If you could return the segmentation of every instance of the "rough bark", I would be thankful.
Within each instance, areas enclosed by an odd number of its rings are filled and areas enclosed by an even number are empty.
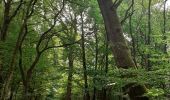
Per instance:
[[[121,26],[121,24],[119,20],[119,18],[117,14],[117,8],[114,7],[112,0],[98,0],[99,6],[101,10],[106,28],[109,39],[110,44],[113,52],[114,58],[118,67],[128,69],[126,68],[135,67],[135,65],[133,61],[131,56],[130,51],[124,38],[123,33]]]
[[[117,14],[117,8],[121,3],[124,0],[116,0],[113,4],[112,0],[98,0],[98,3],[103,17],[104,23],[106,27],[107,34],[109,38],[109,40],[112,50],[115,60],[117,67],[126,69],[131,68],[136,68],[136,67],[131,56],[130,49],[128,47],[123,35],[122,26],[121,28],[121,23]],[[143,98],[142,94],[146,93],[146,91],[145,86],[140,85],[140,87],[136,87],[139,85],[134,84],[132,89],[132,87],[126,87],[127,94],[128,94],[131,100],[140,100],[140,98]],[[140,93],[141,94],[136,94],[136,93]],[[123,92],[125,92],[124,90]],[[131,92],[132,91],[134,92]]]

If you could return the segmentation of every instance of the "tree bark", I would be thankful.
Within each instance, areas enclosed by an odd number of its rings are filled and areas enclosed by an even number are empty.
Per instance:
[[[121,24],[119,20],[119,18],[117,14],[117,8],[114,7],[112,0],[98,0],[99,6],[100,7],[103,18],[106,28],[109,39],[109,40],[112,50],[114,57],[115,60],[118,67],[127,69],[131,67],[135,67],[135,65],[133,61],[131,56],[130,51],[124,38],[122,29]]]
[[[107,33],[114,57],[117,67],[126,69],[131,68],[136,68],[135,63],[134,63],[131,55],[130,50],[128,47],[123,35],[122,26],[121,28],[121,23],[117,14],[117,8],[121,3],[124,0],[116,0],[113,4],[112,0],[98,0],[98,3],[103,17],[104,23],[105,24]],[[146,89],[145,86],[140,85],[136,85],[136,83],[129,86],[125,85],[125,88],[123,92],[127,91],[127,93],[129,96],[131,100],[139,100],[141,96],[142,99],[143,98],[142,94],[146,93]],[[145,99],[148,100],[148,99],[149,98]]]

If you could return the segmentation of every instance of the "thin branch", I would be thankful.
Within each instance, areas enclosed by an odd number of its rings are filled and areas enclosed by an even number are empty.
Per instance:
[[[125,15],[121,22],[122,25],[126,20],[128,18],[133,15],[133,14],[135,10],[133,10],[130,14],[129,12],[133,6],[134,4],[134,0],[132,0],[132,3],[131,4],[126,11]]]
[[[124,0],[119,0],[116,4],[115,6],[118,7],[123,1]]]
[[[48,47],[37,53],[36,57],[33,62],[29,69],[27,71],[27,77],[26,75],[27,82],[29,82],[32,75],[32,72],[36,65],[39,60],[40,57],[43,52],[49,49],[53,48],[66,47],[74,44],[79,42],[80,40],[74,42],[73,43],[65,44],[58,46],[54,46]]]
[[[22,79],[24,86],[25,84],[25,74],[23,69],[22,58],[22,47],[20,45],[19,50],[19,67]]]
[[[78,44],[81,40],[81,39],[74,42],[61,45],[57,46],[50,46],[46,48],[45,48],[40,52],[43,53],[45,51],[49,49],[62,47],[66,47],[76,44]]]
[[[11,21],[17,14],[23,3],[23,0],[20,0],[20,3],[19,4],[12,15],[11,16],[9,20]]]
[[[55,14],[54,18],[54,22],[52,26],[41,35],[36,47],[37,54],[39,51],[40,53],[39,48],[39,47],[42,41],[45,37],[46,33],[47,34],[55,27],[56,23],[56,19],[62,11],[64,8],[65,4],[65,0],[63,0],[62,9],[61,7],[60,12],[59,10],[57,14]]]
[[[31,77],[32,77],[32,72],[36,65],[39,60],[39,59],[41,55],[45,50],[45,48],[47,48],[46,46],[41,52],[39,49],[40,44],[41,44],[44,39],[46,34],[47,34],[55,27],[56,23],[56,19],[62,11],[64,8],[65,4],[65,0],[63,0],[63,4],[61,10],[60,8],[60,12],[59,10],[57,14],[55,14],[54,18],[54,22],[52,26],[46,31],[41,35],[36,47],[36,50],[37,54],[35,59],[30,67],[27,72],[27,77],[26,75],[27,82],[29,82]],[[45,45],[48,46],[48,43]]]
[[[114,7],[117,3],[118,1],[119,0],[115,0],[113,4]]]
[[[118,8],[123,1],[124,0],[116,0],[113,4],[112,8]]]
[[[6,5],[7,4],[6,0],[3,0],[4,4]]]
[[[122,18],[121,25],[123,25],[126,20],[131,16],[134,14],[135,10],[132,11],[132,12],[126,15],[125,16],[123,20]]]
[[[28,10],[26,14],[26,15],[28,18],[31,17],[34,12],[34,7],[36,3],[38,0],[33,0],[35,1],[31,0],[29,4],[28,9],[32,8],[30,9],[32,10]],[[30,12],[29,13],[29,11],[30,11]]]

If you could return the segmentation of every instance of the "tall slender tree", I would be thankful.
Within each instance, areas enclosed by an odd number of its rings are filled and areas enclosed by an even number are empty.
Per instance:
[[[98,68],[98,52],[99,54],[98,47],[98,41],[97,28],[96,24],[94,24],[94,28],[95,40],[95,69],[94,67],[95,73],[93,81],[95,85],[96,84],[96,80],[95,80],[97,68]],[[93,91],[93,100],[96,100],[96,93],[97,91],[96,86],[94,86]]]
[[[90,96],[88,86],[87,72],[86,58],[85,45],[85,39],[84,26],[83,13],[82,11],[81,14],[81,30],[82,34],[81,37],[82,41],[81,45],[82,51],[82,60],[83,64],[84,78],[84,100],[90,100]]]
[[[151,41],[151,4],[152,0],[149,0],[148,7],[148,33],[147,38],[146,45],[150,45]],[[146,66],[147,70],[151,70],[151,64],[149,51],[146,56]]]
[[[167,37],[166,36],[166,8],[167,0],[164,0],[163,13],[163,39],[165,42]],[[163,50],[164,53],[167,53],[167,43],[164,43]]]

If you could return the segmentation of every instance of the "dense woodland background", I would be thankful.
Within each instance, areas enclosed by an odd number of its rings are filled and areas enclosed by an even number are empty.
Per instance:
[[[88,0],[0,0],[0,100],[170,100],[170,66],[169,62],[170,25],[170,8],[168,5],[170,0]]]

